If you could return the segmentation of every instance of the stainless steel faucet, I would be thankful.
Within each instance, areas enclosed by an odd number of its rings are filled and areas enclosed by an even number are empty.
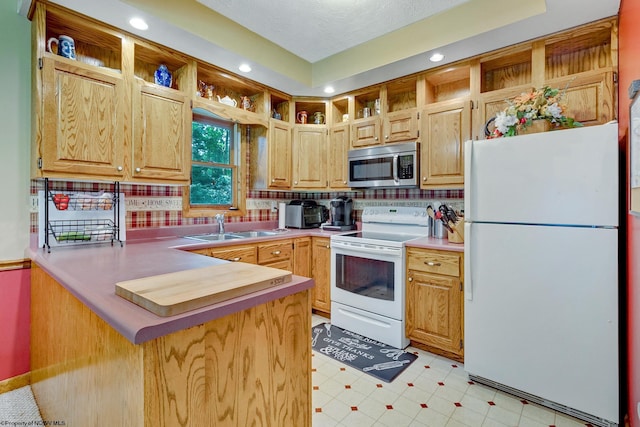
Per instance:
[[[218,223],[219,227],[218,233],[221,234],[225,233],[224,225],[224,221],[225,217],[224,213],[220,214],[216,214],[215,217],[215,218]]]

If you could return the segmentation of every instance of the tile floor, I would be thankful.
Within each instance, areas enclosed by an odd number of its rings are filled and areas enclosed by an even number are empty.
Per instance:
[[[409,346],[408,351],[414,352],[420,357],[391,383],[386,383],[319,353],[313,352],[312,363],[313,409],[313,427],[360,427],[446,427],[499,427],[510,426],[533,427],[575,427],[589,425],[584,422],[484,386],[470,383],[462,364]],[[312,319],[313,325],[328,321],[326,318],[314,315]]]
[[[313,351],[312,363],[313,427],[424,427],[513,427],[576,427],[588,425],[581,421],[497,391],[479,384],[470,384],[462,364],[409,346],[408,351],[414,352],[420,357],[391,383],[384,383],[367,374]],[[41,425],[41,419],[29,386],[0,395],[0,421],[9,422],[13,425],[18,422],[30,422],[34,425]],[[328,320],[322,317],[314,315],[312,321],[313,326]]]

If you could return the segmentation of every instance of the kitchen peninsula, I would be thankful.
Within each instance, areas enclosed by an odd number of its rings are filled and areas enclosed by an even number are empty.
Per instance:
[[[174,316],[160,317],[116,295],[115,282],[216,265],[225,261],[179,250],[199,246],[183,238],[164,238],[127,242],[124,247],[105,245],[59,248],[48,253],[40,249],[32,249],[30,255],[33,262],[31,293],[31,384],[44,420],[63,420],[67,425],[192,426],[220,425],[311,426],[311,405],[310,290],[313,280],[294,275],[291,282]]]

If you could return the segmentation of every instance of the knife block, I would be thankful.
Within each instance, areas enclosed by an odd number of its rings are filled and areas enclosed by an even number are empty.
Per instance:
[[[448,231],[448,241],[452,243],[464,243],[464,221],[459,220],[453,224],[453,232]]]

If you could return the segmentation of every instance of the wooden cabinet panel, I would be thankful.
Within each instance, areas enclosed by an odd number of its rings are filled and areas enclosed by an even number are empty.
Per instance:
[[[567,107],[564,113],[567,117],[571,117],[585,125],[594,125],[607,123],[615,118],[615,109],[613,97],[614,87],[613,72],[605,72],[603,73],[586,73],[574,78],[560,80],[551,82],[550,86],[561,88],[566,88],[566,97],[565,102]]]
[[[422,343],[456,354],[462,354],[462,295],[459,278],[441,276],[413,270],[409,270],[407,276],[407,296],[406,307],[407,313],[406,328],[407,336]]]
[[[224,248],[208,248],[208,256],[209,256],[235,262],[242,262],[254,264],[257,264],[257,248],[254,246],[250,246],[235,246]]]
[[[328,163],[327,167],[328,175],[329,187],[333,189],[341,189],[348,188],[348,159],[347,159],[349,147],[349,125],[338,125],[331,128],[329,132],[328,151],[327,159]]]
[[[291,169],[292,165],[291,142],[291,129],[290,125],[278,120],[271,120],[270,124],[268,146],[268,171],[267,184],[269,188],[291,188]]]
[[[284,260],[292,260],[293,256],[292,240],[285,240],[281,241],[278,241],[271,243],[258,244],[258,264],[263,265]],[[292,268],[292,264],[290,264],[290,268]]]
[[[294,126],[293,139],[293,188],[327,188],[326,167],[327,145],[327,126],[301,125]]]
[[[294,274],[306,277],[311,277],[311,249],[312,251],[311,242],[311,238],[307,237],[299,238],[294,239],[293,262],[293,274]]]
[[[331,310],[330,283],[330,263],[331,259],[330,244],[330,239],[322,237],[313,237],[312,248],[312,257],[311,272],[315,282],[315,286],[312,290],[312,306],[313,308],[328,314]]]
[[[444,102],[428,106],[424,109],[422,119],[421,173],[422,177],[421,188],[445,187],[450,188],[462,188],[464,180],[464,163],[463,159],[464,147],[464,141],[470,139],[470,99],[462,99]]]
[[[412,140],[418,138],[418,114],[415,108],[409,110],[387,113],[384,118],[383,133],[385,143],[389,143]]]
[[[463,357],[463,321],[464,317],[463,306],[463,253],[415,248],[409,247],[407,251],[406,316],[406,335],[413,341],[426,346],[429,351],[440,353],[461,361]]]
[[[381,144],[380,135],[380,119],[376,117],[365,120],[359,120],[358,122],[351,125],[351,145],[353,148],[364,147],[364,146]]]
[[[132,176],[136,179],[188,182],[190,173],[188,155],[190,151],[191,113],[190,104],[187,96],[181,92],[153,85],[138,82],[138,89],[135,97],[133,110],[134,118],[134,127]]]
[[[461,266],[460,261],[460,257],[456,254],[452,254],[430,251],[410,251],[411,257],[408,257],[407,268],[413,270],[417,270],[436,274],[447,275],[458,277],[460,276],[460,270]]]
[[[40,173],[50,176],[61,176],[74,177],[86,175],[117,179],[122,179],[124,172],[124,115],[125,107],[122,103],[126,100],[122,77],[94,70],[87,66],[70,64],[65,60],[58,60],[44,56],[42,72],[43,98],[42,131],[40,152],[41,166]]]

